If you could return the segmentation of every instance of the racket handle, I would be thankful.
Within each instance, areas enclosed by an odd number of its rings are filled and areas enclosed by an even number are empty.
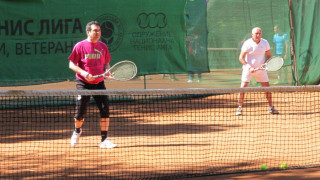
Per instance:
[[[93,76],[93,78],[97,78],[104,77],[104,74],[99,75]]]

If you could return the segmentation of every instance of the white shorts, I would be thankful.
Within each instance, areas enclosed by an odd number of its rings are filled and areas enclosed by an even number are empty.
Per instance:
[[[250,72],[248,68],[243,68],[242,73],[241,81],[244,82],[250,82],[250,80],[254,77],[257,82],[269,82],[269,80],[268,75],[266,70],[259,70],[255,72]]]

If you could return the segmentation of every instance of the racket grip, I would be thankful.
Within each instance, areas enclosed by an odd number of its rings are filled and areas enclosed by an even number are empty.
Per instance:
[[[93,76],[93,78],[97,78],[104,77],[104,74],[99,75]]]

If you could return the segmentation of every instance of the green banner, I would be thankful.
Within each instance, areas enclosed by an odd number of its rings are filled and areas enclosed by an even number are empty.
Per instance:
[[[319,84],[320,82],[319,70],[320,66],[320,33],[319,35],[320,25],[319,19],[320,15],[320,3],[318,0],[298,1],[294,0],[292,3],[292,16],[294,28],[295,51],[297,66],[297,79],[299,85],[306,85]]]
[[[189,73],[194,73],[209,72],[208,51],[207,46],[208,42],[207,41],[208,37],[207,20],[207,0],[188,0],[186,8],[186,23],[187,31],[186,44],[188,64],[188,69]]]
[[[0,1],[0,53],[1,61],[0,82],[9,84],[25,82],[26,84],[38,81],[56,81],[70,79],[74,79],[74,74],[68,67],[68,58],[75,43],[86,38],[85,26],[89,21],[97,20],[101,23],[102,35],[100,40],[108,45],[112,58],[111,65],[122,60],[131,60],[137,64],[139,74],[188,73],[188,63],[186,52],[186,20],[185,16],[186,0],[110,0],[106,1],[94,0],[89,1],[82,0],[72,1],[48,0],[44,1],[34,0],[16,1]],[[208,72],[208,68],[204,66],[201,70]]]

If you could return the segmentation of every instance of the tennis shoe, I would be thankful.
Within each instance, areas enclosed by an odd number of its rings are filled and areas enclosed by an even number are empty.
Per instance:
[[[279,112],[273,107],[275,106],[270,106],[268,110],[268,113],[273,114],[279,114]]]
[[[242,115],[242,107],[239,106],[237,109],[236,114],[237,116]]]
[[[112,143],[110,140],[106,139],[104,141],[100,143],[100,148],[109,148],[107,149],[112,148],[113,148],[117,146],[117,144]]]
[[[78,133],[75,131],[73,132],[73,136],[72,134],[70,145],[71,143],[71,147],[75,147],[79,142],[80,135],[82,134],[82,130],[80,127],[80,133]]]

